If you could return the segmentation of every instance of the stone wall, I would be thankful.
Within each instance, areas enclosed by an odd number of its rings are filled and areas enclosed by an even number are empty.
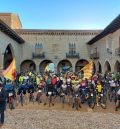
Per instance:
[[[32,60],[36,63],[37,69],[38,72],[39,70],[39,68],[38,68],[40,64],[43,60],[48,60],[52,61],[55,65],[57,68],[58,63],[62,60],[68,60],[72,63],[73,71],[75,71],[75,66],[77,61],[81,59],[89,60],[89,56],[88,49],[86,43],[96,35],[92,34],[84,34],[83,36],[83,33],[79,34],[70,34],[72,35],[66,34],[59,34],[61,35],[53,34],[34,34],[29,32],[27,33],[18,33],[26,42],[26,43],[22,45],[22,51],[23,49],[22,58],[21,64],[23,60]],[[43,59],[38,59],[32,58],[32,53],[35,52],[35,47],[36,43],[39,43],[43,45],[43,50],[41,51],[45,52],[45,58]],[[80,58],[66,58],[66,53],[70,52],[69,51],[69,43],[75,43],[76,45],[76,53],[78,53],[80,54]]]
[[[21,58],[22,52],[22,48],[20,44],[19,44],[15,41],[2,32],[0,30],[0,53],[1,57],[0,55],[1,59],[0,62],[1,60],[0,64],[1,70],[3,68],[4,54],[7,47],[9,44],[11,47],[11,51],[12,51],[14,56],[16,60],[17,71],[18,70],[19,72],[20,66],[20,60],[22,60],[22,56]]]
[[[115,48],[120,48],[120,40],[119,42],[120,34],[120,29],[116,31],[117,32],[112,33],[101,39],[95,43],[89,46],[89,56],[90,54],[90,50],[92,53],[92,49],[93,51],[96,47],[99,54],[99,59],[94,60],[94,61],[96,65],[97,68],[97,64],[99,61],[102,67],[102,72],[105,72],[105,62],[107,61],[109,62],[111,67],[111,71],[114,72],[115,70],[115,65],[117,61],[120,62],[120,55],[116,55],[115,50],[117,49]]]

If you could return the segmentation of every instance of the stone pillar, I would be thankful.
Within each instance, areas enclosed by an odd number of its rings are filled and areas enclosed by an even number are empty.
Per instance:
[[[40,66],[39,61],[35,60],[34,61],[36,68],[36,72],[40,73],[38,72],[40,72],[39,66],[39,64]]]
[[[39,68],[39,64],[36,64],[36,72],[40,73],[38,72],[40,72]]]
[[[55,65],[55,73],[59,72],[57,70],[57,63],[53,64]]]
[[[72,69],[74,73],[75,71],[75,63],[70,62],[72,63]]]

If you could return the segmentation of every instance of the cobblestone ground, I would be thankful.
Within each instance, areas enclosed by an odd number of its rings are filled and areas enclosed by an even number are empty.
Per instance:
[[[73,111],[52,110],[32,109],[16,109],[12,111],[8,110],[7,110],[5,114],[5,123],[2,127],[1,129],[120,129],[120,114],[113,113],[91,112]]]

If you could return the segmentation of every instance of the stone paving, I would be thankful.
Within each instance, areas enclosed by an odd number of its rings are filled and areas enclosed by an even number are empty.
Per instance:
[[[110,113],[94,112],[90,112],[72,111],[48,110],[44,110],[38,109],[40,110],[32,109],[16,109],[12,111],[8,110],[7,110],[5,114],[5,124],[0,128],[3,129],[120,129],[120,114],[114,113]]]

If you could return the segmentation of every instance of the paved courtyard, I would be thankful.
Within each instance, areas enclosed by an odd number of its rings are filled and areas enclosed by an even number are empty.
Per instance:
[[[6,112],[5,124],[3,125],[1,129],[120,129],[120,114],[115,113],[111,113],[105,112],[107,113],[97,112],[90,112],[74,111],[50,110],[32,109],[16,109],[12,111],[8,110]]]

